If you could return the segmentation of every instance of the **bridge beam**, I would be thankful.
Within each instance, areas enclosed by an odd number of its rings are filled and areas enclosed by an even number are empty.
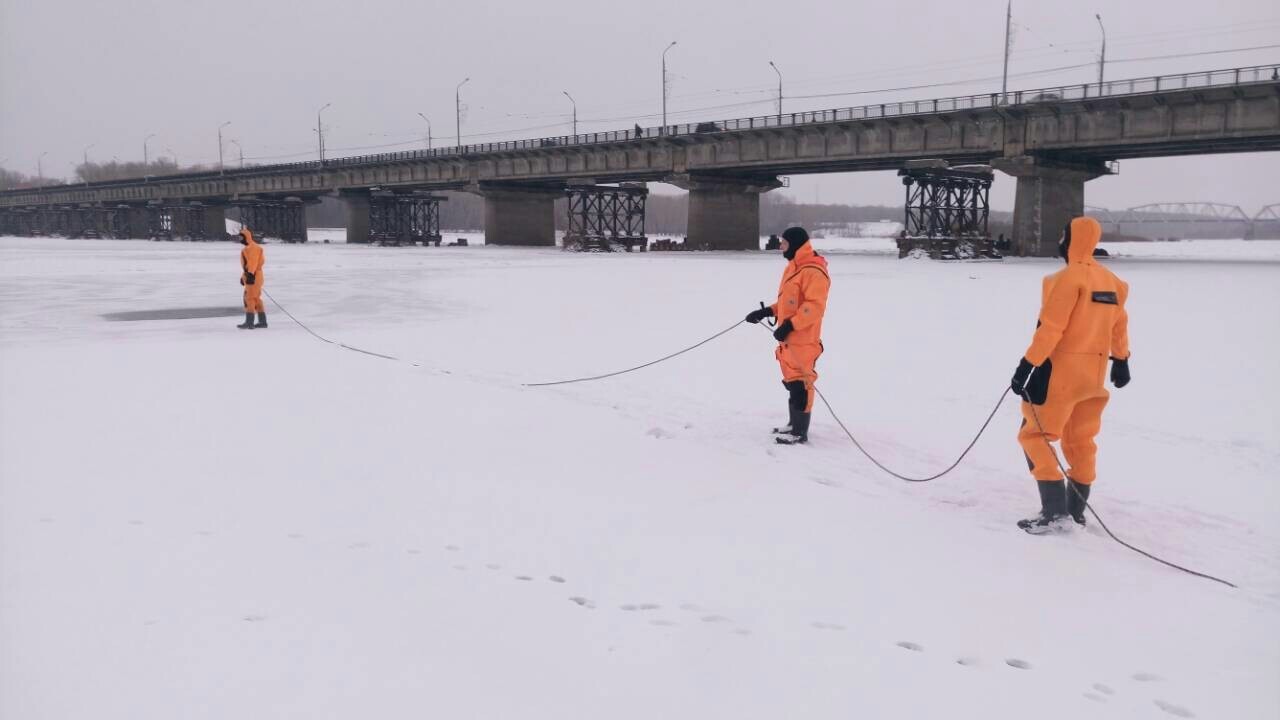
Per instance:
[[[478,192],[485,198],[485,245],[541,246],[554,247],[555,241],[554,204],[557,199],[564,197],[563,190],[552,191],[541,189],[482,189]]]
[[[1057,255],[1057,242],[1063,228],[1070,219],[1084,213],[1084,182],[1109,173],[1105,166],[1059,165],[1026,155],[997,159],[992,162],[993,167],[1017,179],[1012,237],[1013,254],[1020,256],[1051,257]]]
[[[760,221],[759,200],[761,194],[782,186],[774,177],[746,179],[703,178],[684,175],[670,179],[672,183],[689,191],[687,227],[688,243],[695,248],[708,248],[718,250],[760,250]]]

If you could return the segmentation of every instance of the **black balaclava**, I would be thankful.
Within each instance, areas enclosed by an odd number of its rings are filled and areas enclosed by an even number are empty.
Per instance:
[[[787,229],[782,233],[782,238],[788,242],[788,248],[784,255],[787,260],[793,260],[798,249],[809,241],[808,233],[801,227],[795,226]]]
[[[1071,223],[1069,220],[1064,227],[1062,237],[1059,243],[1059,255],[1064,261],[1069,263],[1069,251],[1071,240]]]

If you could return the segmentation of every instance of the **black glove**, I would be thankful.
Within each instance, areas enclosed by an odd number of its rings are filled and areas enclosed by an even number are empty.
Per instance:
[[[1130,382],[1131,377],[1127,358],[1123,359],[1112,358],[1112,365],[1110,375],[1111,382],[1117,388],[1123,388]]]
[[[1043,405],[1047,398],[1049,382],[1052,370],[1051,360],[1046,359],[1041,366],[1034,366],[1024,357],[1020,361],[1011,382],[1011,388],[1015,394],[1034,405]]]
[[[250,272],[246,272],[246,278],[247,276],[246,285],[254,285],[256,282],[256,275]]]
[[[789,318],[787,320],[781,323],[773,333],[774,338],[779,342],[784,342],[789,335],[794,329],[793,323]]]
[[[774,310],[770,307],[763,307],[759,309],[751,311],[746,315],[745,320],[747,323],[757,324],[765,318],[774,316]]]
[[[243,287],[245,284],[245,280],[243,276],[239,279],[240,281],[240,283]]]

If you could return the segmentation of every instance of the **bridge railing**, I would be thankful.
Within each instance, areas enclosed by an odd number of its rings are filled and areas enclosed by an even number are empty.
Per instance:
[[[972,110],[1015,107],[1092,98],[1137,95],[1196,88],[1219,87],[1280,80],[1280,64],[1068,85],[1034,90],[978,94],[934,99],[873,104],[843,108],[679,124],[667,126],[465,145],[458,147],[439,148],[259,166],[238,170],[192,173],[153,178],[149,181],[175,181],[229,178],[296,171],[355,167],[485,154],[607,144],[640,139],[704,135],[710,133],[787,127]],[[89,185],[81,184],[4,191],[0,194],[84,188]],[[147,179],[136,178],[92,183],[93,188],[136,184]]]

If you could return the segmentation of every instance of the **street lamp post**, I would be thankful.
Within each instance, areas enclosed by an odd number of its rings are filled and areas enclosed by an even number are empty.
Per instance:
[[[777,110],[780,120],[783,113],[783,101],[782,78],[780,71],[771,59],[768,64],[775,70],[775,72],[778,76],[778,85]]]
[[[149,164],[148,145],[148,141],[155,136],[154,132],[153,134],[148,134],[144,139],[143,145],[144,155],[144,173]]]
[[[1102,41],[1098,75],[1099,95],[1103,94],[1103,89],[1106,49],[1106,38],[1105,27],[1102,22],[1100,14],[1095,14],[1098,23],[1102,34]]]
[[[667,108],[668,86],[668,81],[666,65],[666,55],[669,50],[677,44],[677,41],[672,41],[664,50],[662,54],[662,105],[663,127],[662,134],[666,134],[667,126]]]
[[[570,100],[573,108],[572,123],[574,137],[578,136],[578,128],[576,112],[576,102],[567,91],[562,91],[565,96]]]
[[[179,166],[178,158],[175,151],[171,148],[167,147],[164,149],[169,153],[172,158],[174,166],[174,170],[177,171]]]
[[[48,150],[39,154],[37,162],[38,180],[41,185],[43,185],[43,177],[42,162],[43,158],[48,154]]]
[[[219,172],[222,173],[224,169],[223,156],[223,152],[222,129],[231,123],[231,121],[227,121],[218,126],[218,142],[219,148],[218,152],[219,162]]]
[[[427,150],[432,150],[432,133],[430,120],[422,113],[419,111],[418,116],[423,119],[427,126],[426,145]]]
[[[321,117],[323,111],[331,105],[331,103],[327,103],[317,110],[317,130],[316,128],[318,139],[318,157],[321,164],[323,164],[324,158],[324,148],[323,129]]]
[[[455,87],[455,112],[456,134],[456,143],[459,148],[463,145],[461,143],[460,126],[460,88],[468,82],[471,78],[467,77]]]
[[[88,183],[89,161],[87,153],[89,149],[91,149],[96,146],[96,142],[84,148],[83,153],[83,165],[81,166],[83,174],[82,179],[86,184]]]
[[[244,163],[243,149],[241,145],[238,141],[234,139],[230,139],[229,142],[236,146],[238,150],[239,156],[239,168],[243,169]]]

